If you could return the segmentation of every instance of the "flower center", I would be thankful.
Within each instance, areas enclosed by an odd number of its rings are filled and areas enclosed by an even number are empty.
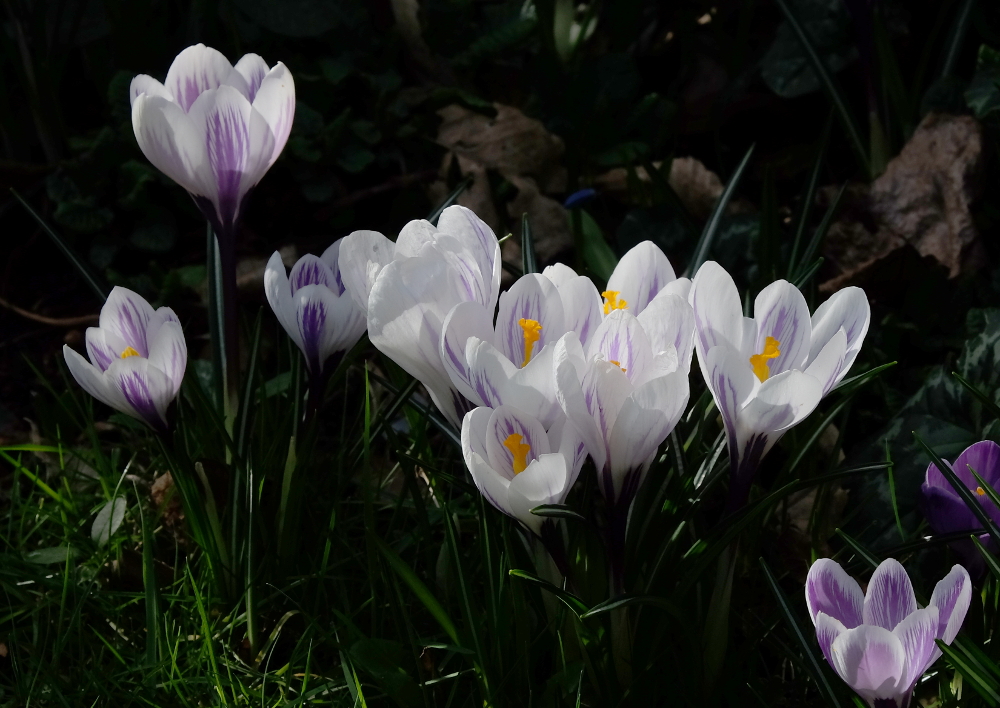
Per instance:
[[[623,373],[627,373],[627,369],[626,368],[621,366],[620,361],[614,360],[609,360],[609,362],[619,367],[623,372]]]
[[[503,444],[512,453],[513,459],[513,470],[515,474],[518,474],[526,469],[527,465],[527,456],[530,451],[530,445],[526,443],[522,443],[523,436],[521,434],[513,433],[504,440]]]
[[[524,343],[524,359],[521,367],[525,366],[530,361],[532,354],[534,345],[539,339],[542,326],[539,322],[535,320],[522,318],[517,322],[523,331]]]
[[[130,346],[127,346],[124,351],[120,355],[122,359],[124,359],[135,356],[140,356],[139,352]]]
[[[749,359],[754,373],[762,383],[770,377],[770,370],[767,361],[778,357],[781,353],[779,349],[780,345],[779,341],[767,335],[763,351],[759,354],[752,355]]]
[[[977,486],[975,490],[976,494],[980,496],[984,496],[986,494],[985,490],[981,487]]]
[[[605,299],[604,308],[604,314],[607,315],[614,310],[623,309],[627,308],[627,301],[619,298],[620,291],[605,291],[600,294]]]

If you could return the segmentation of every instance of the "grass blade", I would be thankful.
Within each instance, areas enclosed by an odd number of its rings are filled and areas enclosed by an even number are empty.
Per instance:
[[[793,278],[798,260],[798,256],[817,188],[821,170],[829,142],[833,116],[831,112],[824,127],[816,160],[813,167],[802,204],[802,209],[794,237],[788,265],[787,279]]]
[[[1000,706],[1000,686],[986,674],[982,666],[959,647],[957,642],[952,646],[947,645],[941,639],[936,639],[938,647],[961,675],[990,706]]]
[[[471,174],[460,182],[456,187],[434,211],[428,216],[427,220],[435,225],[441,214],[445,209],[453,204],[463,192],[473,184],[474,178]]]
[[[806,265],[812,263],[816,253],[832,222],[833,217],[837,210],[847,186],[847,183],[844,183],[824,215],[824,216],[813,235],[802,257],[797,270],[798,276],[794,279],[799,282],[811,267]]]
[[[578,617],[582,617],[589,609],[578,597],[529,572],[518,569],[509,569],[508,574],[513,577],[519,578],[537,586],[546,591],[552,594],[558,599]]]
[[[1000,581],[1000,564],[995,556],[983,546],[977,537],[973,533],[970,538],[982,557],[986,566],[994,577]]]
[[[857,554],[868,564],[873,568],[877,568],[880,563],[879,559],[852,537],[842,530],[838,528],[836,532],[847,544]]]
[[[534,244],[527,212],[522,214],[521,229],[522,271],[523,274],[535,273],[539,272],[534,248]]]
[[[529,511],[535,515],[548,518],[556,518],[571,519],[588,523],[588,519],[575,510],[566,505],[560,504],[543,504],[533,508]]]
[[[717,202],[706,224],[685,272],[685,276],[694,277],[699,267],[707,260],[714,240],[718,232],[722,217],[739,183],[754,151],[756,145],[751,145],[737,167]]]
[[[957,372],[952,372],[952,376],[978,400],[982,403],[985,409],[998,420],[1000,420],[1000,407],[987,395]]]
[[[976,0],[965,0],[962,5],[956,18],[943,56],[941,78],[949,77],[953,72],[969,25],[972,17],[972,10]]]

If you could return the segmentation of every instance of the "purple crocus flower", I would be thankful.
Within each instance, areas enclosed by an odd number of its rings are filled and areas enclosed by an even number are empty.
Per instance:
[[[925,480],[921,488],[922,495],[921,506],[931,528],[936,534],[946,534],[981,529],[983,525],[954,489],[935,464],[931,463],[927,468]],[[960,454],[951,467],[959,478],[974,494],[982,507],[994,522],[1000,524],[1000,511],[979,484],[970,470],[974,470],[991,486],[995,488],[1000,484],[1000,444],[987,440],[972,444]],[[975,570],[982,570],[981,558],[969,541],[955,543],[956,549]],[[979,537],[984,546],[992,543],[989,534],[983,534]]]
[[[366,331],[365,313],[346,290],[339,266],[340,245],[343,239],[338,239],[319,257],[309,254],[299,259],[287,277],[279,252],[274,252],[265,269],[265,292],[269,303],[282,326],[304,355],[310,374],[315,378],[321,378],[331,356],[351,348]]]
[[[187,190],[193,197],[220,237],[232,235],[242,210],[244,199],[279,156],[289,136],[295,109],[295,88],[291,74],[281,61],[271,67],[257,54],[246,54],[233,66],[218,50],[199,44],[184,49],[172,62],[163,84],[146,74],[135,76],[130,87],[133,129],[140,148],[152,164]]]
[[[98,327],[87,328],[86,345],[89,361],[65,344],[64,356],[70,372],[83,389],[94,397],[119,411],[145,422],[158,431],[167,429],[166,410],[178,393],[186,367],[187,355],[186,344],[180,322],[171,308],[164,307],[154,310],[144,298],[125,288],[115,286],[101,310]]]
[[[902,566],[895,559],[886,559],[876,569],[868,585],[867,594],[863,594],[858,583],[832,559],[819,559],[810,568],[805,587],[807,605],[824,655],[837,674],[873,708],[907,708],[915,685],[926,670],[941,654],[934,640],[939,639],[950,645],[961,627],[971,601],[972,585],[968,572],[958,564],[936,585],[927,608],[918,608],[911,582]]]

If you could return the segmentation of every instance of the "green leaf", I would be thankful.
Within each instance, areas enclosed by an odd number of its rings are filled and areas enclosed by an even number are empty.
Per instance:
[[[981,555],[987,568],[996,579],[1000,581],[1000,562],[998,562],[997,557],[983,546],[979,540],[975,535],[970,535],[969,537]]]
[[[103,505],[95,518],[91,530],[91,536],[92,540],[102,546],[106,545],[121,525],[124,519],[127,506],[126,500],[122,497],[117,497]]]
[[[422,695],[419,687],[412,677],[401,666],[405,663],[412,663],[412,659],[402,644],[390,640],[365,638],[355,642],[350,648],[349,652],[354,665],[370,674],[378,686],[400,706],[413,707],[422,705]]]
[[[533,508],[529,511],[535,515],[548,518],[555,518],[574,519],[572,520],[587,522],[586,518],[574,509],[568,506],[560,504],[544,504]]]
[[[57,546],[40,549],[26,553],[24,558],[27,562],[44,565],[59,563],[63,564],[79,555],[79,550],[75,548],[67,546]]]
[[[519,578],[537,586],[546,591],[552,594],[558,599],[577,616],[580,617],[587,612],[589,608],[576,596],[529,572],[518,569],[509,569],[508,574],[513,577]]]
[[[600,280],[606,282],[613,272],[618,260],[614,252],[608,244],[600,227],[594,219],[582,208],[570,209],[571,218],[584,262],[591,272]]]
[[[936,643],[943,654],[962,676],[989,705],[995,707],[1000,705],[1000,683],[987,667],[991,666],[992,662],[987,659],[984,663],[981,658],[970,653],[956,641],[953,645],[949,646],[940,639],[935,639]]]
[[[539,273],[538,268],[533,239],[527,213],[522,213],[521,230],[522,270],[523,274]]]

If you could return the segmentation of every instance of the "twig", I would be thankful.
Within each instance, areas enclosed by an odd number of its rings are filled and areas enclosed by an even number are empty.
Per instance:
[[[84,315],[76,317],[64,318],[53,318],[38,314],[21,308],[0,297],[0,306],[8,309],[28,319],[44,324],[57,327],[74,327],[98,322],[99,318],[99,314]]]

